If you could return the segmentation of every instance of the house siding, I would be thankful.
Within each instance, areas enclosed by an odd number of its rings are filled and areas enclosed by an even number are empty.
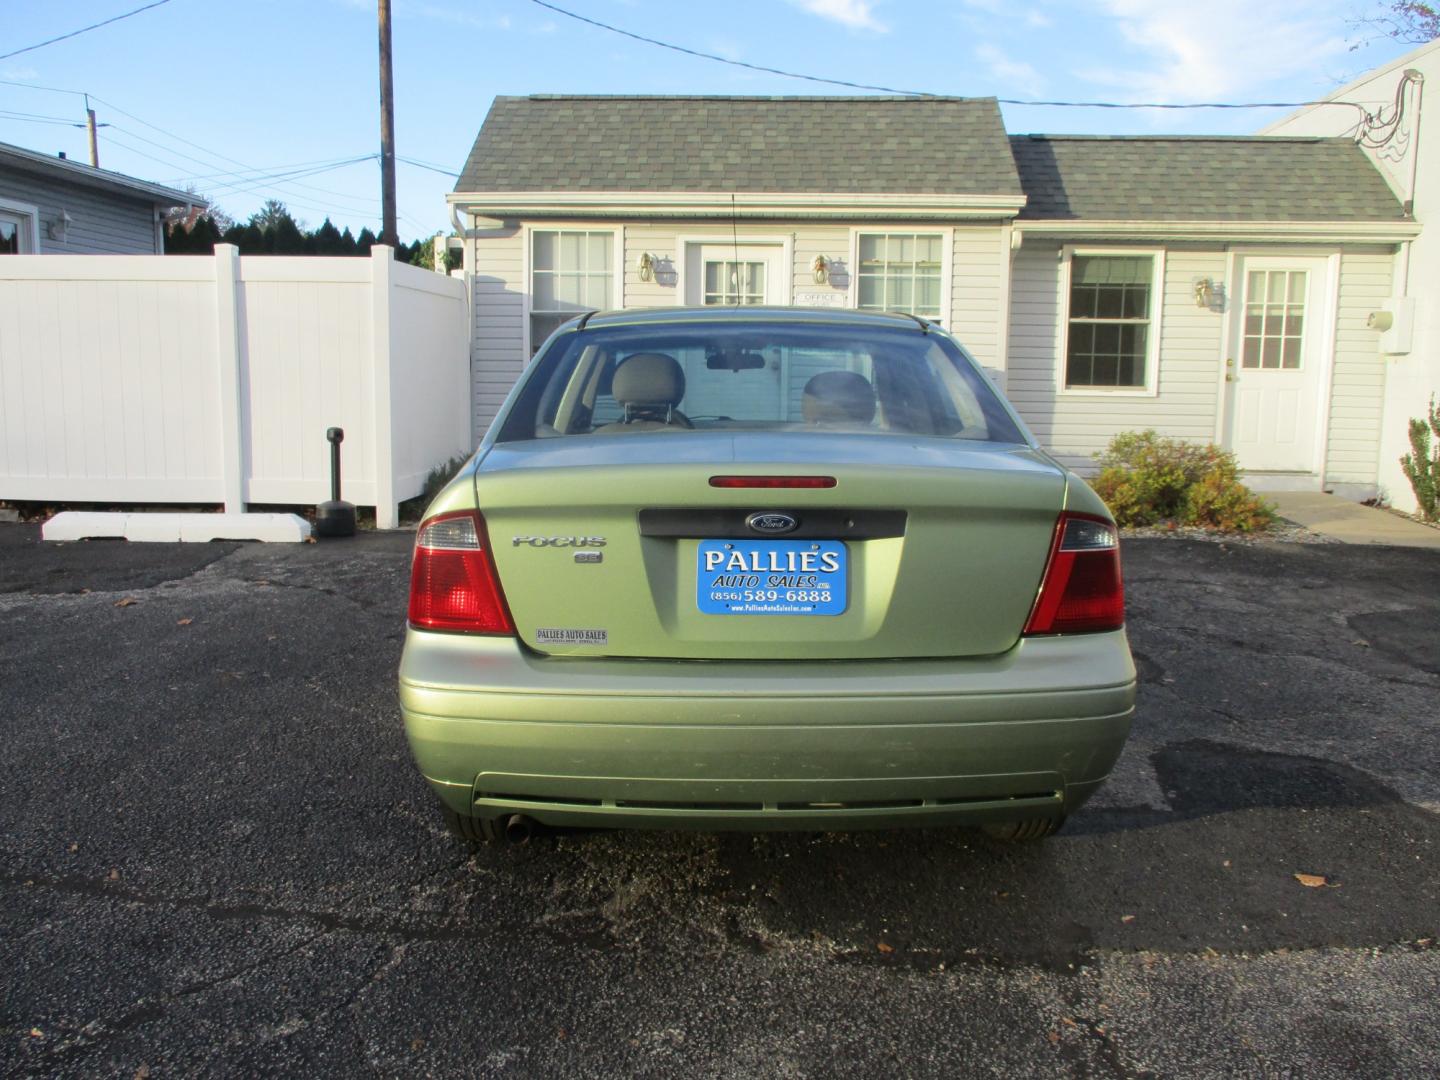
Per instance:
[[[1369,314],[1379,308],[1392,291],[1393,255],[1386,248],[1347,251],[1341,255],[1339,292],[1325,472],[1326,484],[1358,484],[1368,489],[1377,484],[1384,408],[1387,358],[1379,354],[1378,333],[1366,325]]]
[[[472,348],[475,431],[484,432],[524,367],[523,338],[526,284],[523,229],[484,230],[472,242],[475,336]],[[951,248],[950,327],[983,365],[998,369],[1004,366],[1001,313],[1008,233],[997,224],[955,226]],[[729,222],[683,220],[652,223],[545,222],[544,228],[614,229],[623,248],[623,290],[615,299],[624,308],[681,306],[680,277],[683,238],[728,235]],[[740,236],[792,242],[793,264],[781,303],[793,303],[797,292],[835,291],[853,305],[852,224],[747,221],[740,225]],[[864,223],[863,231],[934,232],[940,226],[912,223]],[[830,285],[814,283],[812,265],[821,254],[833,265]],[[641,281],[638,264],[642,252],[656,258],[656,271],[651,282]]]
[[[794,263],[790,297],[786,300],[791,303],[796,292],[820,293],[832,289],[841,293],[848,293],[855,269],[851,264],[850,230],[843,226],[804,225],[794,229]],[[822,254],[830,263],[830,285],[817,284],[814,280],[814,260]],[[851,301],[847,295],[845,303],[849,305]]]
[[[7,165],[0,168],[0,202],[10,199],[38,207],[39,254],[157,254],[154,203],[146,199],[130,198],[56,178],[33,173]],[[48,230],[61,216],[66,211],[71,217],[64,244],[51,238]]]
[[[623,306],[635,308],[672,306],[678,303],[676,284],[678,265],[677,231],[674,226],[627,225],[624,229],[625,237]],[[649,252],[658,261],[652,281],[641,281],[638,264],[641,253]]]
[[[1137,396],[1113,394],[1067,395],[1057,393],[1058,357],[1066,308],[1061,292],[1061,245],[1027,242],[1014,258],[1010,308],[1010,345],[1007,370],[1007,394],[1041,443],[1069,466],[1086,471],[1093,469],[1093,457],[1117,432],[1153,428],[1165,435],[1208,443],[1215,437],[1218,396],[1217,380],[1224,320],[1220,313],[1194,306],[1193,283],[1201,277],[1222,284],[1225,276],[1226,254],[1218,247],[1171,247],[1166,250],[1162,293],[1157,394]]]
[[[524,313],[524,255],[521,229],[515,228],[482,232],[472,243],[472,315],[474,322],[471,349],[472,398],[477,440],[485,431],[524,367],[523,335]]]
[[[1001,336],[1003,321],[1000,316],[1009,253],[1005,230],[997,226],[955,227],[952,248],[951,313],[948,327],[955,336],[982,365],[999,371],[1006,366]]]

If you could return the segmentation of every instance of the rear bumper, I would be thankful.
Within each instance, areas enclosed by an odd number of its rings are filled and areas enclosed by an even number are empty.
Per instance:
[[[982,659],[777,663],[538,658],[511,640],[409,631],[401,668],[400,697],[409,741],[418,765],[442,799],[458,812],[488,817],[522,812],[544,823],[640,827],[741,828],[841,828],[1011,819],[1072,811],[1106,778],[1129,732],[1135,692],[1134,669],[1123,632],[1025,640],[1003,656]]]

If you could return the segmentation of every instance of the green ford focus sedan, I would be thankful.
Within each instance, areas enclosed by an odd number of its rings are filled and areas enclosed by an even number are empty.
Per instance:
[[[1049,834],[1106,779],[1130,730],[1136,677],[1126,638],[1117,534],[1105,506],[1086,484],[1043,451],[973,359],[941,328],[907,316],[752,307],[630,311],[584,316],[559,328],[525,371],[472,460],[430,506],[417,534],[399,694],[411,749],[453,829],[470,840],[521,839],[538,825],[766,830],[973,824],[1009,840]]]

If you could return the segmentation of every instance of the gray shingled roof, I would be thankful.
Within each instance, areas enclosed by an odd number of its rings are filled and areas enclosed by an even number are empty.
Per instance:
[[[1021,135],[1010,140],[1028,200],[1020,219],[1188,221],[1379,221],[1404,219],[1404,210],[1381,175],[1354,141],[1342,138],[1218,137],[1129,137]]]
[[[86,186],[115,191],[134,197],[143,197],[154,204],[162,206],[207,206],[207,200],[201,196],[77,162],[6,143],[0,143],[0,168],[15,168],[46,177],[57,177]]]
[[[580,96],[496,97],[454,190],[463,193],[541,191],[971,194],[1020,196],[1021,187],[996,101],[992,98]]]

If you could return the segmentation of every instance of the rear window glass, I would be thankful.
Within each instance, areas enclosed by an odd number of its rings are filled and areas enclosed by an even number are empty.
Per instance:
[[[531,366],[523,388],[499,434],[500,441],[589,436],[639,437],[694,430],[835,431],[1021,443],[1025,440],[989,382],[946,336],[905,329],[756,323],[735,325],[683,324],[599,328],[560,336]]]

